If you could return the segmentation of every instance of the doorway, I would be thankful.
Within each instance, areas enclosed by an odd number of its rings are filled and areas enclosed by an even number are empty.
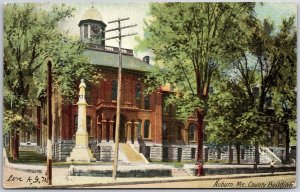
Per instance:
[[[120,114],[120,122],[119,137],[119,142],[126,142],[126,133],[125,124],[126,120],[124,115]],[[115,138],[116,122],[116,114],[114,117],[114,121],[113,134],[114,141],[115,143]]]

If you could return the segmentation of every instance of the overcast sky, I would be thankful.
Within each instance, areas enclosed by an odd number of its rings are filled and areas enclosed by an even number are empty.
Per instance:
[[[94,8],[98,9],[102,16],[104,23],[109,23],[107,22],[117,18],[128,17],[131,19],[124,22],[124,25],[137,24],[138,26],[134,28],[125,30],[124,33],[138,32],[138,36],[143,36],[144,19],[147,19],[149,7],[148,3],[93,3]],[[297,11],[296,3],[283,3],[276,2],[272,3],[266,3],[263,5],[258,5],[256,8],[256,12],[259,18],[268,18],[274,20],[275,24],[279,25],[283,17],[289,16],[293,14],[295,15]],[[92,5],[91,1],[90,3],[80,4],[72,4],[76,9],[75,17],[67,21],[64,26],[64,29],[69,31],[71,35],[79,36],[79,30],[78,23],[87,9],[89,9]],[[133,37],[127,37],[123,39],[123,47],[126,48],[133,49],[137,43]],[[106,42],[107,45],[118,46],[117,40],[111,40]],[[106,37],[115,36],[114,32],[112,32],[108,34],[107,33]],[[135,53],[136,56],[141,58],[145,55],[142,53],[139,54]],[[107,29],[115,27],[114,24],[107,25]]]
[[[93,4],[91,0],[89,0],[85,3],[77,3],[83,1],[74,1],[76,3],[68,4],[76,8],[75,17],[68,20],[63,24],[63,28],[65,31],[69,31],[70,35],[79,37],[79,29],[78,24],[86,10],[94,6],[94,8],[98,9],[102,16],[103,22],[107,24],[109,20],[110,21],[119,18],[125,17],[129,17],[131,19],[122,23],[124,25],[137,24],[138,26],[134,28],[124,30],[125,34],[128,33],[137,32],[139,37],[143,37],[143,33],[144,21],[148,17],[149,5],[147,2],[135,3],[117,3],[111,0],[116,3],[108,3],[104,0],[100,1],[106,3],[97,3],[97,0],[93,0]],[[256,12],[259,18],[269,18],[273,20],[278,25],[283,17],[289,16],[293,14],[295,15],[297,11],[296,3],[287,3],[273,2],[271,3],[266,3],[263,5],[258,4],[256,8]],[[123,48],[133,49],[137,43],[132,36],[130,37],[123,38],[123,43],[122,41]],[[111,46],[118,46],[117,40],[110,40],[105,43]],[[136,57],[142,58],[146,53],[135,53]],[[106,33],[106,37],[115,36],[117,33],[111,32],[107,34]],[[51,3],[43,3],[42,6],[46,8],[47,7],[51,6]],[[115,27],[115,24],[108,24],[107,29]],[[55,3],[62,2],[67,2],[62,0],[54,0]],[[25,1],[12,0],[7,2],[23,2]],[[74,2],[70,0],[69,2]]]

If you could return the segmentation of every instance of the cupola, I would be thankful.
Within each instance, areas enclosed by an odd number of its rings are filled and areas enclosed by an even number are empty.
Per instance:
[[[93,7],[89,8],[91,9],[86,10],[82,17],[82,18],[79,23],[80,30],[80,34],[81,40],[86,42],[91,43],[102,45],[105,45],[105,41],[103,40],[105,37],[105,32],[106,25],[103,21],[101,13],[96,9]]]

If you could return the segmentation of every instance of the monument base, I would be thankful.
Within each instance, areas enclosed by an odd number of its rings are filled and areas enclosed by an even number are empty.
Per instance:
[[[94,162],[97,160],[93,156],[90,148],[86,146],[75,146],[72,151],[70,155],[71,156],[66,158],[67,162]]]

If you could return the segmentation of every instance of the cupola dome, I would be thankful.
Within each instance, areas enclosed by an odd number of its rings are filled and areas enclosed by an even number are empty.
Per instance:
[[[80,29],[80,36],[82,41],[94,44],[103,45],[105,45],[105,31],[106,25],[103,21],[101,13],[96,9],[92,7],[87,10],[84,13],[78,25],[79,25]]]
[[[92,20],[103,21],[101,13],[96,9],[93,7],[89,8],[91,9],[86,10],[82,17],[82,20]]]

